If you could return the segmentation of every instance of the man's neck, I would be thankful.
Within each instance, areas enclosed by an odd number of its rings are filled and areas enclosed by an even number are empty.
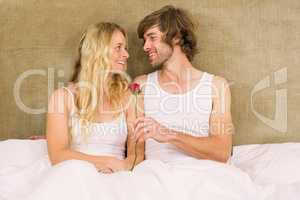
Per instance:
[[[193,72],[196,71],[196,70],[183,52],[179,49],[175,47],[172,55],[166,63],[162,66],[161,71],[161,75],[164,76],[168,76],[168,78],[170,78],[174,80],[180,80],[185,81],[185,80],[190,78]]]

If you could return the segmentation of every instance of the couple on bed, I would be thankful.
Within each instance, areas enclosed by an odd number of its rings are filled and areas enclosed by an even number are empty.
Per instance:
[[[123,28],[113,23],[100,23],[90,26],[83,35],[79,47],[79,59],[71,82],[68,86],[56,90],[50,98],[47,122],[47,138],[49,158],[53,166],[45,173],[28,198],[40,200],[45,199],[181,199],[253,199],[254,189],[248,176],[232,166],[226,164],[231,154],[233,127],[230,110],[230,89],[225,79],[196,69],[191,63],[196,51],[197,44],[193,24],[186,11],[170,6],[166,6],[145,17],[138,25],[138,35],[143,41],[143,49],[147,55],[150,63],[157,71],[137,77],[134,81],[137,91],[129,91],[129,81],[125,73],[129,56],[127,49],[127,35]]]

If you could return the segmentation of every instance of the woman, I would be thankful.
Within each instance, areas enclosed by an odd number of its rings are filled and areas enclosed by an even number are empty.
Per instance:
[[[90,194],[97,194],[96,200],[99,195],[99,188],[107,187],[109,182],[118,183],[112,174],[131,174],[130,170],[144,158],[136,158],[136,143],[133,136],[132,125],[136,117],[134,102],[131,93],[128,89],[128,78],[125,73],[128,58],[126,33],[123,28],[113,23],[98,23],[89,27],[83,35],[79,47],[79,60],[77,64],[70,84],[55,91],[50,98],[47,119],[47,141],[49,158],[44,157],[31,164],[20,169],[14,173],[10,173],[0,177],[0,183],[4,186],[1,190],[1,195],[6,199],[90,199],[81,195]],[[88,192],[82,191],[83,186],[90,188]],[[107,195],[115,195],[112,193],[107,191]],[[50,167],[49,159],[53,166]]]
[[[127,49],[126,33],[119,25],[112,23],[99,23],[89,27],[82,37],[79,49],[79,61],[77,65],[70,85],[57,90],[53,93],[49,103],[49,110],[47,120],[47,137],[49,157],[53,165],[64,161],[73,159],[86,161],[92,163],[100,172],[109,173],[124,170],[128,170],[132,168],[135,157],[134,143],[131,136],[133,131],[126,124],[132,124],[135,117],[128,103],[130,98],[130,92],[128,89],[128,80],[125,73],[129,56]],[[126,140],[127,142],[127,158],[124,160],[125,154]]]

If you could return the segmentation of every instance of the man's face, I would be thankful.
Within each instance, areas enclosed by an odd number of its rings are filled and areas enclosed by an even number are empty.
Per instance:
[[[155,67],[159,67],[163,65],[171,56],[173,52],[173,50],[170,45],[169,45],[163,41],[163,34],[156,25],[146,31],[144,34],[144,44],[143,48],[146,53],[148,56],[150,64]]]

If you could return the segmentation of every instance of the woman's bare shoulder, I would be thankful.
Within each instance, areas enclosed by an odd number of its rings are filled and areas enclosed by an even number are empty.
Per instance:
[[[75,84],[68,84],[67,86],[58,88],[59,89],[54,90],[51,96],[50,96],[48,108],[48,113],[51,112],[55,112],[59,109],[61,113],[62,111],[62,107],[65,112],[66,110],[69,112],[74,104],[74,98],[76,94]]]

